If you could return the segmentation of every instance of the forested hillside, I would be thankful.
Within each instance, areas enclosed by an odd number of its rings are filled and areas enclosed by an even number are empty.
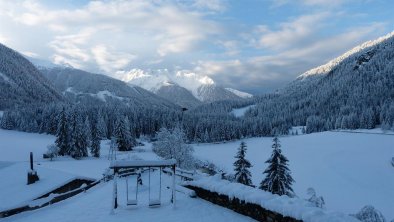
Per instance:
[[[2,110],[13,107],[16,105],[45,102],[55,102],[63,100],[62,96],[54,89],[48,81],[30,62],[17,52],[1,44],[0,45],[0,89],[1,93],[0,100],[0,110]]]
[[[377,40],[367,42],[353,49],[341,56],[320,67],[311,70],[301,75],[293,82],[273,96],[265,96],[255,109],[247,114],[247,118],[260,118],[275,125],[290,126],[307,125],[307,132],[314,132],[342,128],[340,129],[372,128],[381,124],[383,128],[393,128],[394,121],[394,32]]]

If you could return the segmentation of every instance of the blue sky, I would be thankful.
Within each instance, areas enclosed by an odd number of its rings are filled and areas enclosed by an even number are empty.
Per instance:
[[[340,55],[360,43],[377,38],[394,30],[394,1],[388,0],[225,0],[176,0],[172,1],[160,0],[87,1],[67,0],[62,1],[40,0],[0,0],[0,42],[30,56],[52,61],[59,64],[66,63],[75,67],[120,78],[116,71],[136,68],[145,70],[152,69],[187,70],[211,77],[219,84],[257,94],[272,91],[283,86],[307,70],[324,63]]]

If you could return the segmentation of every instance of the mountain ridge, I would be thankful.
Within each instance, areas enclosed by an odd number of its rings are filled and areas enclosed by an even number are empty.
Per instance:
[[[64,99],[61,95],[31,62],[18,52],[0,43],[0,87],[2,94],[0,101],[0,110],[9,108],[18,105],[22,105],[32,103],[37,103],[44,102],[42,103],[62,101]]]
[[[251,97],[253,95],[229,88],[224,88],[215,83],[212,79],[207,76],[202,76],[192,72],[186,71],[178,71],[174,73],[170,73],[167,69],[152,71],[146,71],[139,69],[133,69],[127,72],[123,71],[118,73],[117,75],[122,76],[123,80],[131,84],[140,86],[155,93],[162,87],[169,87],[169,83],[183,88],[191,92],[194,97],[201,102],[208,102],[231,99],[239,99]]]

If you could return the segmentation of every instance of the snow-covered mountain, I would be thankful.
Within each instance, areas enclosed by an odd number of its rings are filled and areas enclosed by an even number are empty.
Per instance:
[[[202,102],[195,98],[191,92],[184,88],[176,84],[169,82],[167,82],[161,86],[155,93],[159,96],[164,98],[174,103],[183,107],[192,108],[193,108],[201,104]]]
[[[224,88],[227,90],[233,93],[242,98],[249,98],[253,97],[253,95],[248,93],[244,92],[231,88]]]
[[[20,105],[28,103],[53,102],[64,100],[60,93],[58,93],[50,83],[36,68],[36,67],[19,53],[1,44],[0,45],[0,89],[1,93],[0,102],[0,110],[12,107],[16,105]]]
[[[189,98],[191,93],[195,99],[193,103],[195,106],[195,101],[208,102],[231,99],[238,99],[252,96],[251,95],[237,90],[230,89],[226,89],[216,84],[212,79],[207,76],[202,76],[192,72],[186,71],[177,71],[176,73],[172,73],[165,69],[152,71],[146,71],[139,69],[133,69],[129,71],[120,71],[116,73],[118,78],[133,85],[137,85],[161,96],[160,92],[162,92],[161,88],[165,88],[167,93],[165,98],[170,99],[170,100],[179,104],[177,101],[172,100],[173,97]],[[168,90],[172,87],[176,87],[178,89]],[[182,88],[185,90],[178,90]],[[178,94],[182,92],[182,95]]]
[[[338,57],[331,60],[325,64],[309,70],[299,76],[297,79],[305,79],[309,77],[326,74],[333,70],[334,68],[349,59],[362,56],[361,60],[360,60],[358,65],[362,65],[362,63],[366,62],[375,54],[376,50],[382,47],[381,44],[389,46],[388,45],[387,41],[394,37],[394,31],[388,34],[375,40],[371,40],[357,46]]]
[[[62,92],[65,96],[73,101],[84,101],[93,99],[99,102],[106,102],[110,101],[121,102],[134,106],[162,106],[170,108],[176,108],[176,105],[140,87],[136,86],[131,86],[122,81],[104,75],[91,73],[77,69],[65,67],[55,67],[51,68],[43,67],[38,68],[53,84],[58,90]]]
[[[394,32],[373,41],[369,41],[354,48],[340,56],[323,65],[305,72],[287,86],[273,95],[263,97],[254,110],[248,115],[254,115],[265,121],[267,125],[277,125],[277,128],[284,132],[291,126],[306,125],[307,133],[336,129],[352,129],[365,128],[370,129],[380,125],[386,129],[394,128]],[[270,123],[273,113],[275,113],[275,123]]]

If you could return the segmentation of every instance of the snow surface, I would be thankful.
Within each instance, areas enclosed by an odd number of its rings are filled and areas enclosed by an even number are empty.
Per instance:
[[[253,95],[245,92],[240,91],[235,89],[229,88],[224,88],[227,90],[242,98],[249,98],[253,97]]]
[[[46,153],[47,145],[55,142],[55,137],[50,135],[30,133],[21,132],[8,130],[0,129],[0,161],[29,161],[29,153],[32,152],[34,153],[34,160],[42,159],[42,154]]]
[[[0,211],[28,204],[31,200],[35,198],[45,194],[58,187],[78,177],[77,176],[70,174],[50,169],[36,165],[34,167],[38,174],[40,180],[33,184],[27,186],[27,173],[30,167],[28,162],[17,162],[19,163],[14,163],[6,167],[0,169],[0,178],[2,178],[0,185],[0,192],[1,196],[0,207]]]
[[[0,77],[1,77],[5,80],[3,81],[10,82],[10,79],[4,74],[0,72]]]
[[[280,138],[283,152],[288,158],[293,177],[296,181],[292,188],[300,198],[306,198],[306,191],[309,187],[313,187],[319,196],[323,196],[325,200],[327,209],[342,212],[348,214],[357,212],[366,205],[372,205],[383,213],[386,218],[394,218],[394,169],[389,162],[394,155],[394,135],[338,132],[323,132],[318,133]],[[233,172],[234,157],[240,141],[221,144],[206,144],[194,145],[196,158],[210,161],[229,172]],[[253,183],[258,186],[264,177],[262,173],[267,166],[265,162],[269,157],[271,153],[272,138],[253,138],[244,140],[248,149],[246,157],[254,165],[251,169]]]
[[[228,196],[231,198],[238,198],[239,200],[243,200],[247,203],[251,203],[259,205],[265,209],[306,222],[312,222],[316,221],[323,222],[330,222],[334,221],[339,222],[344,222],[359,221],[355,218],[344,214],[339,214],[335,212],[328,212],[325,210],[312,206],[310,202],[304,200],[299,198],[291,198],[287,196],[280,196],[269,193],[256,188],[254,188],[237,183],[231,183],[225,180],[221,180],[218,176],[207,178],[203,178],[199,180],[188,182],[187,183],[207,190]]]
[[[339,211],[346,214],[358,212],[362,207],[368,204],[373,205],[384,214],[386,218],[394,218],[393,206],[394,192],[394,170],[390,162],[393,155],[394,135],[338,132],[319,133],[281,138],[283,151],[290,161],[290,166],[295,180],[294,189],[300,198],[306,198],[306,188],[314,187],[318,195],[323,195],[328,210]],[[169,201],[171,193],[166,187],[171,185],[169,176],[163,174],[164,185],[162,190],[163,204],[160,208],[148,208],[147,172],[143,176],[144,185],[140,187],[139,198],[141,204],[136,207],[125,207],[125,180],[119,180],[119,202],[121,206],[114,215],[110,215],[112,191],[112,182],[105,183],[67,200],[36,211],[29,212],[3,219],[3,221],[39,221],[128,221],[132,218],[137,221],[251,221],[251,219],[205,201],[198,199],[191,199],[185,194],[177,192],[177,209],[173,211]],[[70,158],[59,158],[53,161],[43,160],[41,155],[46,152],[46,146],[54,142],[54,136],[1,130],[0,132],[0,198],[7,198],[7,206],[1,200],[2,207],[20,204],[41,194],[57,184],[62,184],[72,177],[81,177],[100,178],[109,165],[108,157],[109,141],[102,141],[101,159],[85,158],[81,160],[74,160]],[[210,160],[219,166],[231,171],[239,141],[221,144],[194,145],[197,158]],[[262,172],[266,166],[264,162],[271,153],[272,138],[246,138],[248,149],[247,157],[254,166],[251,170],[254,184],[258,185],[263,177]],[[156,160],[160,159],[151,151],[151,144],[145,142],[145,146],[138,147],[132,152],[117,152],[117,160]],[[26,176],[29,151],[34,151],[37,172],[42,179],[40,188],[26,189]],[[158,192],[158,171],[152,174],[152,193]],[[292,207],[281,205],[282,201],[275,201],[277,208]],[[130,182],[130,191],[132,194],[134,182]],[[12,193],[16,195],[14,202],[10,201]],[[4,180],[3,174],[13,179]],[[312,215],[320,211],[310,211]],[[20,172],[10,175],[11,171]]]
[[[231,113],[236,117],[242,117],[244,116],[246,111],[255,107],[255,105],[250,105],[245,107],[234,109],[229,113]]]
[[[126,207],[126,191],[124,178],[118,180],[118,190],[119,208],[111,215],[111,210],[113,182],[102,183],[85,192],[66,200],[38,210],[23,213],[2,219],[2,221],[31,221],[50,222],[55,221],[59,222],[78,221],[94,222],[105,221],[162,221],[167,222],[186,221],[255,221],[250,218],[243,216],[232,211],[203,200],[189,197],[189,193],[182,190],[176,193],[177,199],[177,206],[174,210],[170,202],[171,190],[167,188],[172,186],[172,178],[162,173],[162,206],[158,208],[148,208],[149,199],[148,180],[149,174],[146,172],[142,174],[143,186],[139,187],[138,198],[138,206]],[[102,141],[101,158],[85,158],[81,160],[74,160],[70,158],[58,158],[53,161],[44,160],[39,157],[46,151],[46,145],[53,143],[55,138],[52,136],[18,132],[14,131],[0,130],[0,179],[0,200],[1,207],[18,206],[50,190],[54,187],[76,176],[87,176],[100,178],[105,169],[109,166],[110,162],[107,157],[109,152],[109,141]],[[152,152],[151,144],[146,143],[141,147],[137,147],[131,152],[117,152],[117,160],[159,160],[159,157]],[[26,174],[28,166],[28,153],[31,150],[35,152],[36,162],[35,168],[40,176],[40,181],[32,185],[26,186]],[[159,171],[151,172],[151,194],[153,199],[157,197],[159,189]],[[133,175],[129,180],[129,187],[130,197],[134,196],[136,179]]]
[[[104,102],[106,102],[106,97],[111,97],[119,100],[123,100],[123,98],[115,95],[111,92],[107,90],[99,91],[98,92],[94,94],[95,93],[88,93],[78,92],[73,89],[75,88],[69,87],[63,92],[73,93],[71,94],[80,95],[89,94],[89,95],[97,98],[103,101]]]
[[[128,167],[146,167],[153,166],[151,167],[158,166],[169,166],[177,164],[175,159],[170,159],[168,160],[121,160],[112,162],[110,165],[111,168]]]
[[[164,174],[162,176],[162,206],[155,208],[148,208],[148,202],[149,198],[148,191],[148,174],[143,172],[142,177],[144,185],[139,187],[137,206],[126,206],[126,200],[125,179],[118,179],[118,198],[119,208],[115,210],[115,214],[111,214],[111,210],[113,183],[109,182],[100,184],[83,193],[62,202],[54,204],[39,210],[27,212],[3,219],[2,222],[29,222],[33,221],[48,222],[66,222],[83,221],[87,222],[114,221],[118,222],[141,221],[150,221],[171,222],[180,221],[184,222],[205,221],[221,221],[225,222],[238,221],[254,221],[253,219],[241,215],[234,212],[198,198],[191,198],[179,192],[176,193],[177,203],[176,209],[173,208],[170,202],[171,190],[166,188],[171,186],[171,177]],[[154,171],[156,172],[151,174],[151,194],[154,199],[156,197],[159,185],[159,178],[158,171]],[[130,198],[135,194],[135,184],[136,178],[133,176],[129,178],[129,186]]]

